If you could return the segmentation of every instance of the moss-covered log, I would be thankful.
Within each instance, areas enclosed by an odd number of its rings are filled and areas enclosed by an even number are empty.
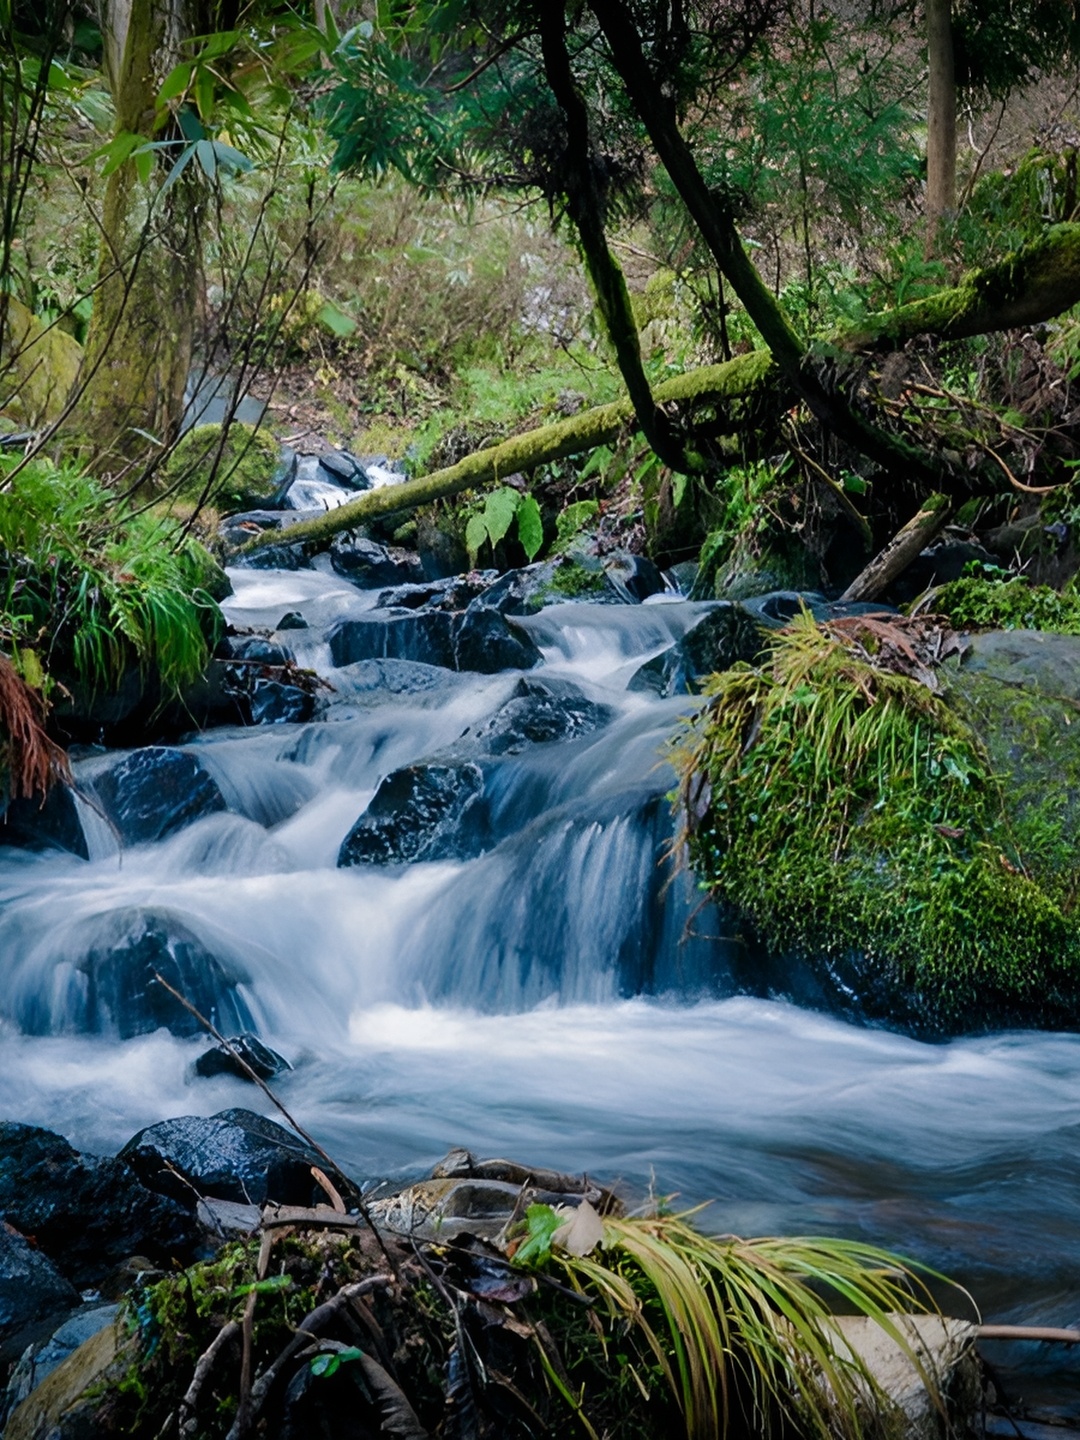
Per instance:
[[[366,493],[334,510],[280,530],[267,531],[242,547],[246,551],[268,544],[322,541],[339,532],[394,512],[420,506],[505,479],[509,476],[614,442],[626,428],[635,426],[634,409],[628,400],[620,400],[526,433],[473,453],[454,465],[401,484]],[[757,351],[724,364],[691,371],[656,386],[656,403],[717,403],[749,399],[777,383],[777,371],[767,351]]]
[[[995,264],[971,273],[957,286],[886,312],[869,316],[862,324],[833,337],[830,343],[848,351],[897,349],[919,335],[932,335],[945,339],[963,339],[979,334],[1045,322],[1080,302],[1080,223],[1053,225],[1039,238]]]

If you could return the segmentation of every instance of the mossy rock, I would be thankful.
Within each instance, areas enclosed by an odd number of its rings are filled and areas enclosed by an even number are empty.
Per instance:
[[[692,861],[706,888],[740,920],[748,947],[743,983],[766,994],[777,990],[924,1036],[937,1037],[1014,1025],[1068,1026],[1080,1018],[1080,931],[1074,913],[1080,875],[1076,844],[1080,787],[1080,640],[1038,635],[1035,641],[1064,641],[1071,654],[1057,656],[1056,673],[1073,675],[1073,696],[1015,683],[1017,656],[997,675],[977,661],[950,674],[947,693],[935,695],[913,679],[877,669],[804,618],[776,638],[767,661],[757,668],[741,665],[711,682],[712,701],[690,725],[691,742],[680,755]]]
[[[1046,585],[1032,585],[1022,577],[995,580],[977,576],[965,576],[943,585],[934,598],[933,607],[936,613],[947,616],[958,629],[1041,631],[1080,636],[1080,596],[1069,593],[1063,594]]]
[[[279,444],[268,432],[235,420],[224,435],[222,424],[203,425],[188,431],[177,443],[159,473],[159,486],[180,504],[211,504],[224,511],[270,507],[277,501],[285,477]]]
[[[48,327],[14,296],[8,296],[3,350],[0,359],[3,380],[0,392],[4,399],[3,417],[17,427],[38,428],[51,424],[59,418],[77,379],[83,356],[82,346],[58,326]]]

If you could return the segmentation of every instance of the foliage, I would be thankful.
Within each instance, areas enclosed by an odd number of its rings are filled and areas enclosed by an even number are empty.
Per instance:
[[[1048,586],[1031,584],[1023,577],[1001,580],[972,576],[964,576],[941,587],[933,601],[935,611],[950,619],[957,628],[1010,630],[1027,629],[1080,635],[1080,597],[1074,593],[1062,595]]]
[[[773,641],[768,660],[759,669],[739,665],[708,682],[709,703],[689,725],[677,758],[692,863],[711,894],[733,908],[775,953],[800,955],[829,964],[860,956],[867,998],[882,985],[889,999],[884,1011],[932,1032],[978,1025],[986,1014],[1051,1014],[1080,962],[1080,937],[1059,901],[1063,887],[1018,850],[1003,797],[978,734],[955,709],[914,679],[882,669],[853,654],[849,643],[804,616]]]
[[[0,642],[10,653],[36,656],[44,672],[59,678],[74,676],[94,690],[117,684],[131,664],[156,671],[166,691],[178,688],[203,673],[221,616],[204,587],[211,566],[199,544],[185,537],[176,522],[143,513],[124,517],[108,492],[73,464],[56,465],[42,457],[20,464],[10,457],[0,458]]]
[[[482,507],[471,515],[465,526],[465,539],[471,565],[475,565],[480,551],[486,543],[493,550],[508,534],[512,525],[516,525],[517,536],[530,562],[537,556],[543,544],[543,526],[539,506],[534,496],[509,487],[502,487],[487,494]]]
[[[513,1256],[516,1265],[554,1264],[580,1292],[605,1310],[615,1336],[622,1330],[639,1352],[638,1366],[647,1373],[650,1360],[678,1404],[689,1440],[711,1440],[737,1428],[764,1435],[793,1423],[799,1434],[860,1436],[869,1425],[886,1425],[892,1405],[860,1360],[848,1353],[830,1321],[832,1303],[871,1317],[908,1355],[933,1389],[908,1335],[896,1324],[896,1313],[934,1307],[926,1287],[898,1257],[857,1242],[817,1238],[751,1239],[705,1237],[685,1214],[603,1219],[598,1246],[560,1242],[560,1235],[572,1230],[580,1210],[567,1217],[544,1205],[532,1205],[527,1213],[525,1239]]]

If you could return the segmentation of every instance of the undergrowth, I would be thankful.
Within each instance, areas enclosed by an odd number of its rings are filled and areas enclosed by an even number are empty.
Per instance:
[[[1080,939],[1064,904],[1073,887],[1061,875],[1040,871],[1037,858],[1021,854],[1004,793],[980,737],[967,719],[919,681],[874,667],[804,615],[775,639],[761,668],[739,665],[708,682],[709,703],[688,725],[677,755],[691,860],[705,888],[739,914],[772,953],[861,966],[865,993],[884,995],[883,1012],[932,1032],[961,1029],[991,1014],[1029,1017],[1055,1005],[1080,959]]]
[[[131,667],[155,671],[165,691],[173,691],[198,677],[204,670],[220,624],[220,614],[206,589],[215,564],[196,542],[186,537],[176,521],[148,513],[127,515],[108,491],[73,465],[38,458],[20,466],[12,457],[0,457],[0,642],[29,684],[47,691],[51,681],[77,680],[94,692],[116,685]]]
[[[958,628],[1011,630],[1027,629],[1080,635],[1080,595],[1060,593],[1048,586],[1031,584],[1022,577],[1005,580],[996,580],[975,576],[964,576],[943,586],[933,599],[935,612],[945,616]]]

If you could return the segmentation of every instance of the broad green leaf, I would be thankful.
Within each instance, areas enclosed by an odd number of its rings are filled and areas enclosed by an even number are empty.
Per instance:
[[[518,537],[529,560],[533,560],[542,548],[544,540],[543,526],[540,508],[534,496],[530,494],[522,498],[517,511],[517,529]]]
[[[193,62],[184,62],[174,67],[164,81],[158,95],[158,103],[162,104],[183,94],[186,90],[190,82],[194,67]]]
[[[331,1353],[318,1355],[312,1358],[310,1365],[311,1373],[316,1376],[331,1377],[343,1364],[363,1358],[363,1351],[356,1347],[348,1347]]]
[[[234,147],[221,140],[213,140],[211,144],[219,167],[231,173],[248,173],[254,169],[254,164],[248,157]]]
[[[514,1253],[512,1263],[516,1266],[540,1266],[550,1258],[552,1239],[562,1223],[562,1219],[550,1205],[532,1204],[526,1210],[527,1236]]]
[[[212,180],[217,176],[217,159],[213,143],[205,139],[200,139],[195,144],[195,151],[201,167],[208,178]]]
[[[200,67],[196,73],[193,89],[193,96],[200,119],[206,124],[210,121],[214,108],[215,77],[208,68]]]
[[[107,144],[95,152],[91,158],[102,158],[105,162],[102,169],[103,176],[107,176],[119,169],[137,147],[143,144],[143,137],[131,132],[121,131]]]
[[[162,186],[160,194],[164,195],[178,180],[195,153],[195,147],[192,143],[184,147],[171,169]]]
[[[234,1289],[233,1294],[238,1297],[254,1293],[260,1294],[271,1293],[290,1288],[293,1282],[289,1275],[280,1274],[257,1281],[241,1285]]]
[[[177,119],[183,138],[190,142],[206,139],[206,133],[196,112],[191,107],[186,107],[179,112]]]
[[[328,301],[317,311],[317,319],[326,329],[339,338],[347,338],[355,333],[358,327],[356,321],[332,302]]]
[[[153,171],[154,161],[153,153],[144,147],[134,153],[133,160],[140,183],[148,184]]]
[[[521,494],[507,486],[491,493],[487,497],[483,514],[485,525],[493,546],[499,543],[507,534],[521,503]]]
[[[675,474],[673,478],[672,487],[672,496],[674,505],[677,509],[681,505],[686,493],[688,482],[688,477],[684,474]]]
[[[480,550],[489,537],[484,513],[478,513],[471,516],[466,526],[465,539],[471,565],[475,565]]]
[[[206,43],[200,44],[198,40],[193,43],[199,45],[198,54],[201,61],[213,59],[234,50],[243,38],[243,32],[236,30],[230,30],[213,33],[205,37],[198,37]]]

